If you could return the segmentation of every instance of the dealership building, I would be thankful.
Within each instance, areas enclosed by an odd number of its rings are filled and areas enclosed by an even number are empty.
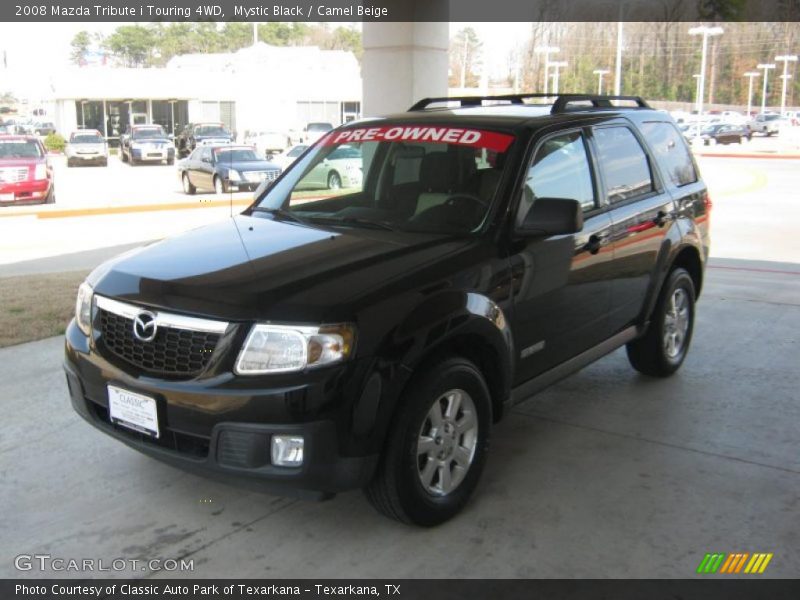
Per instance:
[[[259,43],[232,53],[183,55],[175,57],[163,68],[117,68],[98,66],[69,69],[53,77],[50,88],[50,111],[57,130],[65,135],[78,128],[98,129],[113,141],[129,124],[158,123],[171,133],[177,133],[187,122],[220,121],[240,135],[248,131],[281,131],[300,130],[307,122],[324,121],[337,125],[358,118],[361,112],[362,79],[358,62],[352,52],[305,47],[278,47]]]

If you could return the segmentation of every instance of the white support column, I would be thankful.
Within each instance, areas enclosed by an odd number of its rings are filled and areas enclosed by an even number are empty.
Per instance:
[[[363,22],[363,33],[362,86],[363,92],[362,113],[365,117],[405,111],[420,99],[433,96],[448,96],[448,70],[449,24],[445,22],[393,23]]]

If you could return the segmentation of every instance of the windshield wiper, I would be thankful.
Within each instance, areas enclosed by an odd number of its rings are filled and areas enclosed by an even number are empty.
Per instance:
[[[308,224],[308,220],[297,215],[293,212],[281,208],[255,207],[252,212],[258,212],[270,214],[277,217],[295,221],[302,224]]]
[[[396,227],[389,223],[384,221],[375,221],[359,217],[350,216],[342,217],[332,217],[315,215],[308,218],[311,222],[317,222],[335,225],[350,225],[361,226],[369,228],[391,231],[397,231]]]

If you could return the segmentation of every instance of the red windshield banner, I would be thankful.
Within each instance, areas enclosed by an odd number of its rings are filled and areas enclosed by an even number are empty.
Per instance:
[[[498,152],[505,152],[513,140],[513,136],[491,131],[471,129],[430,126],[391,126],[387,127],[370,127],[346,129],[333,131],[321,139],[320,145],[335,145],[358,142],[381,141],[395,142],[408,141],[462,145],[486,149]]]

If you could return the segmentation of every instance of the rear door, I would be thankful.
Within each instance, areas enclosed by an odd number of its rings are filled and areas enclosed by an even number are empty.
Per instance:
[[[592,128],[592,144],[598,165],[603,199],[610,206],[611,238],[613,246],[613,261],[609,323],[614,333],[634,323],[640,314],[656,269],[657,263],[670,223],[675,218],[675,208],[672,197],[662,182],[645,145],[633,125],[626,120],[621,119]]]
[[[515,384],[519,384],[572,357],[608,337],[607,313],[610,305],[610,289],[609,270],[612,255],[610,246],[611,220],[599,201],[597,183],[594,176],[585,132],[578,128],[548,135],[538,142],[527,167],[526,179],[515,217],[515,226],[520,225],[537,198],[559,198],[579,200],[584,210],[584,228],[576,234],[515,239],[510,257],[514,282],[514,305],[513,316],[518,365]]]

